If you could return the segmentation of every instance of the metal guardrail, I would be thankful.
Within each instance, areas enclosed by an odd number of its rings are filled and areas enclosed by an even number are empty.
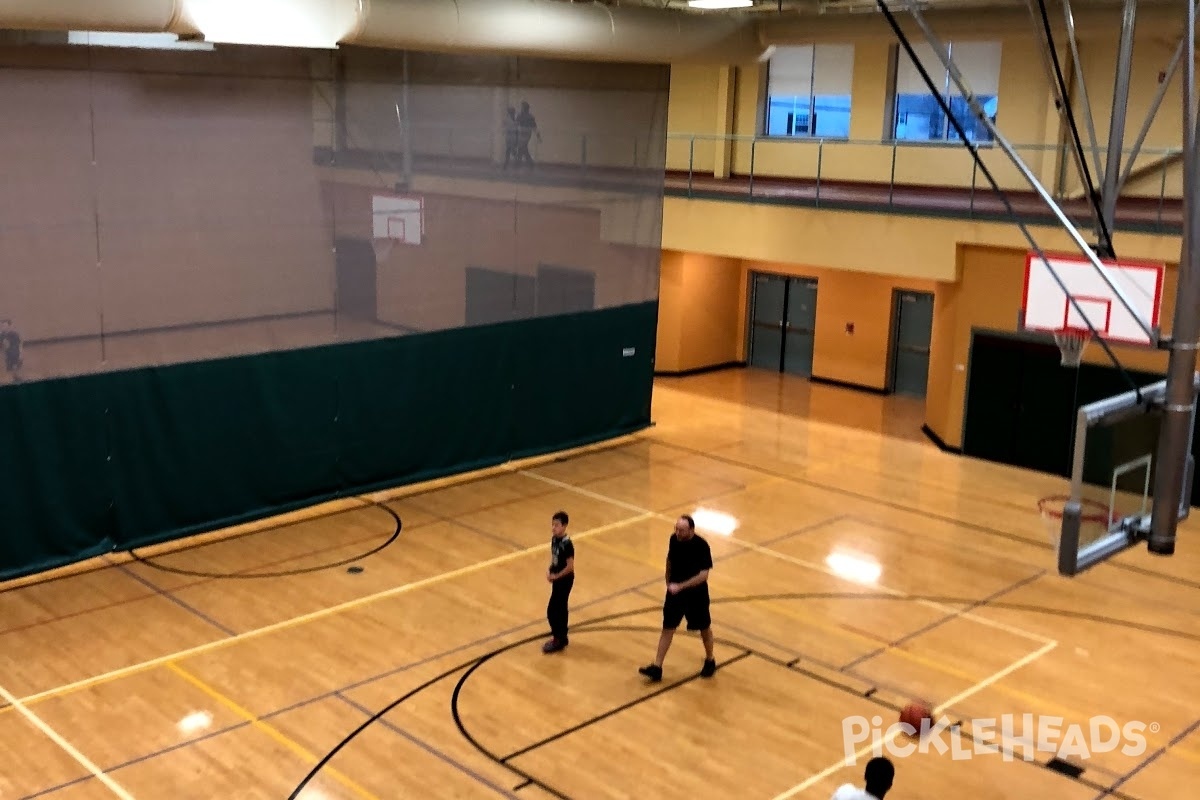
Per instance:
[[[725,146],[731,151],[725,159],[731,175],[735,157],[738,162],[737,177],[748,182],[745,197],[755,198],[755,184],[772,178],[781,182],[808,181],[815,183],[813,195],[805,197],[820,207],[822,186],[834,182],[884,182],[846,173],[847,148],[861,148],[863,156],[871,158],[870,150],[886,152],[891,167],[886,183],[889,207],[895,205],[898,186],[922,185],[931,190],[962,189],[969,191],[968,211],[974,213],[976,192],[991,193],[991,187],[980,177],[978,164],[970,158],[970,175],[954,175],[952,166],[930,154],[939,153],[954,154],[952,163],[962,163],[961,158],[969,158],[967,150],[957,141],[890,140],[685,133],[668,133],[668,170],[678,171],[678,156],[672,157],[672,150],[685,143],[687,148],[687,197],[695,196],[695,179],[714,176],[713,168],[698,168],[697,150],[712,145],[714,163],[718,147]],[[1067,185],[1067,177],[1073,177],[1068,146],[1038,143],[1013,145],[1024,160],[1044,160],[1048,153],[1055,158],[1053,181],[1043,181],[1057,200],[1085,199],[1083,191]],[[1163,227],[1163,208],[1167,200],[1181,200],[1181,193],[1168,196],[1166,163],[1182,156],[1181,148],[1143,147],[1122,149],[1122,163],[1135,155],[1138,169],[1153,169],[1158,163],[1165,166],[1160,171],[1155,226]],[[914,170],[936,166],[941,179],[933,181],[897,181],[898,168],[903,168],[906,158],[912,158]],[[1003,153],[986,142],[977,142],[977,149],[986,161],[994,151],[998,162],[992,170],[1007,168]],[[775,150],[774,166],[769,172],[763,171],[761,153],[766,146]],[[1001,182],[1005,189],[1027,193],[1031,187],[1019,179]],[[830,151],[836,152],[843,165],[829,168]],[[782,157],[776,148],[784,148],[788,155]],[[778,169],[779,160],[786,161],[786,168]],[[1142,194],[1139,198],[1153,200],[1155,196]],[[1034,172],[1047,173],[1044,168]]]

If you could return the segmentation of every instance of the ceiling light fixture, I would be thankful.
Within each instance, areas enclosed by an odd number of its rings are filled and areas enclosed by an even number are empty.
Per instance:
[[[740,8],[745,8],[753,5],[753,0],[688,0],[689,7],[696,9],[707,9],[714,10]]]

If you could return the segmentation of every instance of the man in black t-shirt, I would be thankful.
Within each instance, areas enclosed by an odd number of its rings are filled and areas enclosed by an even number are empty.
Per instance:
[[[574,583],[574,549],[573,544],[567,532],[569,517],[565,511],[559,511],[552,516],[551,560],[547,573],[547,579],[552,585],[550,598],[547,608],[547,617],[553,637],[542,646],[545,653],[561,652],[568,644],[569,597]]]
[[[708,543],[695,532],[695,524],[692,517],[685,515],[678,519],[669,544],[666,565],[667,592],[663,609],[663,626],[655,661],[639,670],[641,674],[654,681],[662,680],[662,666],[676,630],[683,619],[687,619],[687,629],[700,632],[707,656],[700,674],[706,678],[715,674],[714,641],[711,629],[710,602],[707,579],[713,563]]]

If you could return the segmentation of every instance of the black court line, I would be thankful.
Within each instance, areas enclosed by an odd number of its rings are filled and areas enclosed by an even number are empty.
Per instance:
[[[1093,800],[1102,800],[1106,797],[1113,796],[1120,798],[1124,797],[1116,790],[1165,754],[1184,739],[1200,727],[1200,720],[1196,720],[1167,742],[1165,746],[1161,747],[1127,773],[1121,777],[1109,787],[1096,796]]]
[[[842,669],[813,657],[808,656],[795,658],[782,665],[794,669],[815,680],[838,688],[852,694],[860,694],[865,698],[870,698],[882,689],[902,697],[910,693],[908,689],[888,683],[879,683],[861,692],[853,687],[838,684],[835,679],[823,676],[805,668],[795,666],[805,661],[815,664],[834,673],[840,672],[849,677],[868,682],[868,678],[846,669]],[[723,622],[722,628],[759,641],[783,652],[795,652],[795,648],[788,647],[766,637],[746,631]],[[901,709],[899,705],[877,698],[873,701],[898,713]],[[1115,778],[1120,775],[1114,770],[1097,766],[1091,766],[1092,771],[1103,772]],[[963,721],[959,719],[951,725],[950,729],[958,729],[962,727]]]
[[[321,512],[297,521],[283,522],[223,537],[218,540],[203,542],[188,541],[222,530],[216,529],[192,534],[179,540],[179,547],[156,554],[154,558],[161,558],[223,541],[234,541],[241,538],[271,532],[306,522],[324,519],[362,510],[358,507]],[[0,576],[0,583],[34,577],[22,584],[0,588],[0,595],[113,569],[118,565],[111,563],[98,563],[93,566],[36,579],[36,573],[29,575]],[[379,504],[366,498],[350,494],[341,495],[313,503],[317,505],[354,498],[367,505],[379,505],[432,494],[452,487],[467,486],[499,477],[503,472],[462,478],[449,486],[433,487],[391,498]],[[547,458],[546,463],[563,463],[597,454],[645,445],[651,443],[635,434],[623,434],[617,438],[639,437],[631,440],[587,445],[589,450],[549,458],[549,454],[530,458]],[[73,565],[84,561],[101,558],[106,552],[51,567],[46,571],[70,570]],[[416,484],[403,482],[380,491],[400,490]],[[513,461],[509,459],[481,469],[496,469]],[[420,483],[442,480],[454,476],[449,475],[420,481]],[[302,507],[270,516],[277,516],[304,510]],[[117,549],[109,552],[128,552]]]
[[[1003,587],[995,592],[968,605],[943,616],[907,634],[891,641],[885,645],[858,657],[838,669],[842,670],[851,670],[863,663],[935,629],[963,617],[963,615],[982,608],[998,598],[1031,584],[1046,574],[1047,569],[1041,569],[1034,574]]]
[[[402,520],[396,512],[386,505],[359,498],[365,505],[350,511],[360,511],[372,508],[378,508],[391,517],[394,523],[393,529],[384,542],[362,553],[336,561],[296,569],[265,572],[211,572],[186,569],[159,563],[153,559],[161,556],[148,558],[141,556],[133,548],[127,551],[134,561],[157,570],[190,577],[214,580],[232,579],[249,580],[291,577],[325,571],[356,563],[380,552],[394,543],[400,536],[403,527]],[[223,544],[230,539],[221,539],[196,546]],[[304,553],[295,558],[305,558]]]
[[[466,660],[429,679],[386,705],[348,734],[311,768],[289,796],[289,800],[296,800],[306,787],[333,758],[370,726],[406,701],[458,673],[478,666],[481,661],[544,639],[544,632],[505,645],[483,656]],[[967,604],[977,599],[936,596],[916,596],[900,597],[890,594],[866,595],[854,592],[831,593],[797,593],[714,598],[713,604],[753,602],[767,600],[826,600],[831,599],[936,602],[946,604]],[[1172,629],[1142,625],[1128,621],[1050,608],[1016,604],[993,604],[993,607],[1002,607],[1068,618],[1085,618],[1094,621],[1200,643],[1200,635]],[[602,623],[660,611],[661,607],[657,605],[605,615],[577,623],[572,628],[578,633],[596,629]],[[504,766],[532,785],[537,785],[554,796],[570,800],[565,794],[506,764]],[[760,655],[741,643],[731,643],[718,639],[720,643]],[[787,663],[762,654],[765,659],[787,669]],[[660,628],[633,628],[626,626],[616,629],[626,631],[633,629],[658,632]],[[1110,795],[1123,800],[1137,799],[1111,790]],[[870,693],[871,701],[883,705],[874,693]],[[658,583],[660,578],[640,584],[646,586]],[[852,689],[854,697],[863,697],[862,693]]]
[[[531,780],[524,780],[513,787],[513,791],[519,791],[525,788],[533,784]]]
[[[438,759],[500,795],[510,798],[515,798],[511,791],[505,789],[476,772],[432,745],[386,720],[381,720],[381,724],[390,731],[413,744]],[[361,713],[370,715],[372,711],[338,691],[334,696]]]
[[[173,594],[162,589],[150,581],[139,576],[125,565],[117,565],[119,570],[127,575],[137,582],[150,589],[159,596],[171,602],[205,622],[230,637],[238,635],[235,631],[218,622],[203,612],[179,598]]]
[[[842,486],[830,485],[784,473],[757,465],[753,465],[719,454],[669,442],[653,440],[656,444],[705,457],[791,482],[851,497],[856,499],[954,525],[1052,552],[1056,548],[1052,544],[978,523],[968,522],[952,517],[916,508],[849,489]],[[1104,563],[1112,568],[1141,574],[1191,588],[1200,589],[1200,582],[1185,579],[1137,566],[1108,560]],[[1048,478],[1058,477],[1046,473]]]
[[[499,758],[500,763],[505,763],[579,731],[629,709],[700,679],[700,673],[696,672],[682,679],[664,685],[655,690],[602,713]],[[744,651],[717,665],[718,671],[732,664],[751,656],[751,651]],[[460,687],[469,676],[469,672],[460,681]]]

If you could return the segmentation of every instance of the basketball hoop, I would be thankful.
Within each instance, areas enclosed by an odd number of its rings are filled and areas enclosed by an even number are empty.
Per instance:
[[[1119,512],[1111,511],[1100,502],[1082,498],[1080,502],[1081,509],[1080,522],[1080,542],[1094,541],[1107,534],[1117,522],[1123,518]],[[1040,498],[1037,504],[1039,512],[1049,541],[1057,551],[1061,543],[1062,523],[1066,504],[1071,499],[1065,495],[1056,495]]]
[[[1078,367],[1081,362],[1082,355],[1087,345],[1090,336],[1089,332],[1072,329],[1066,329],[1053,332],[1054,339],[1060,350],[1060,364],[1065,367]]]
[[[395,240],[391,238],[373,238],[372,243],[376,258],[376,264],[384,263],[388,258],[395,244]]]

